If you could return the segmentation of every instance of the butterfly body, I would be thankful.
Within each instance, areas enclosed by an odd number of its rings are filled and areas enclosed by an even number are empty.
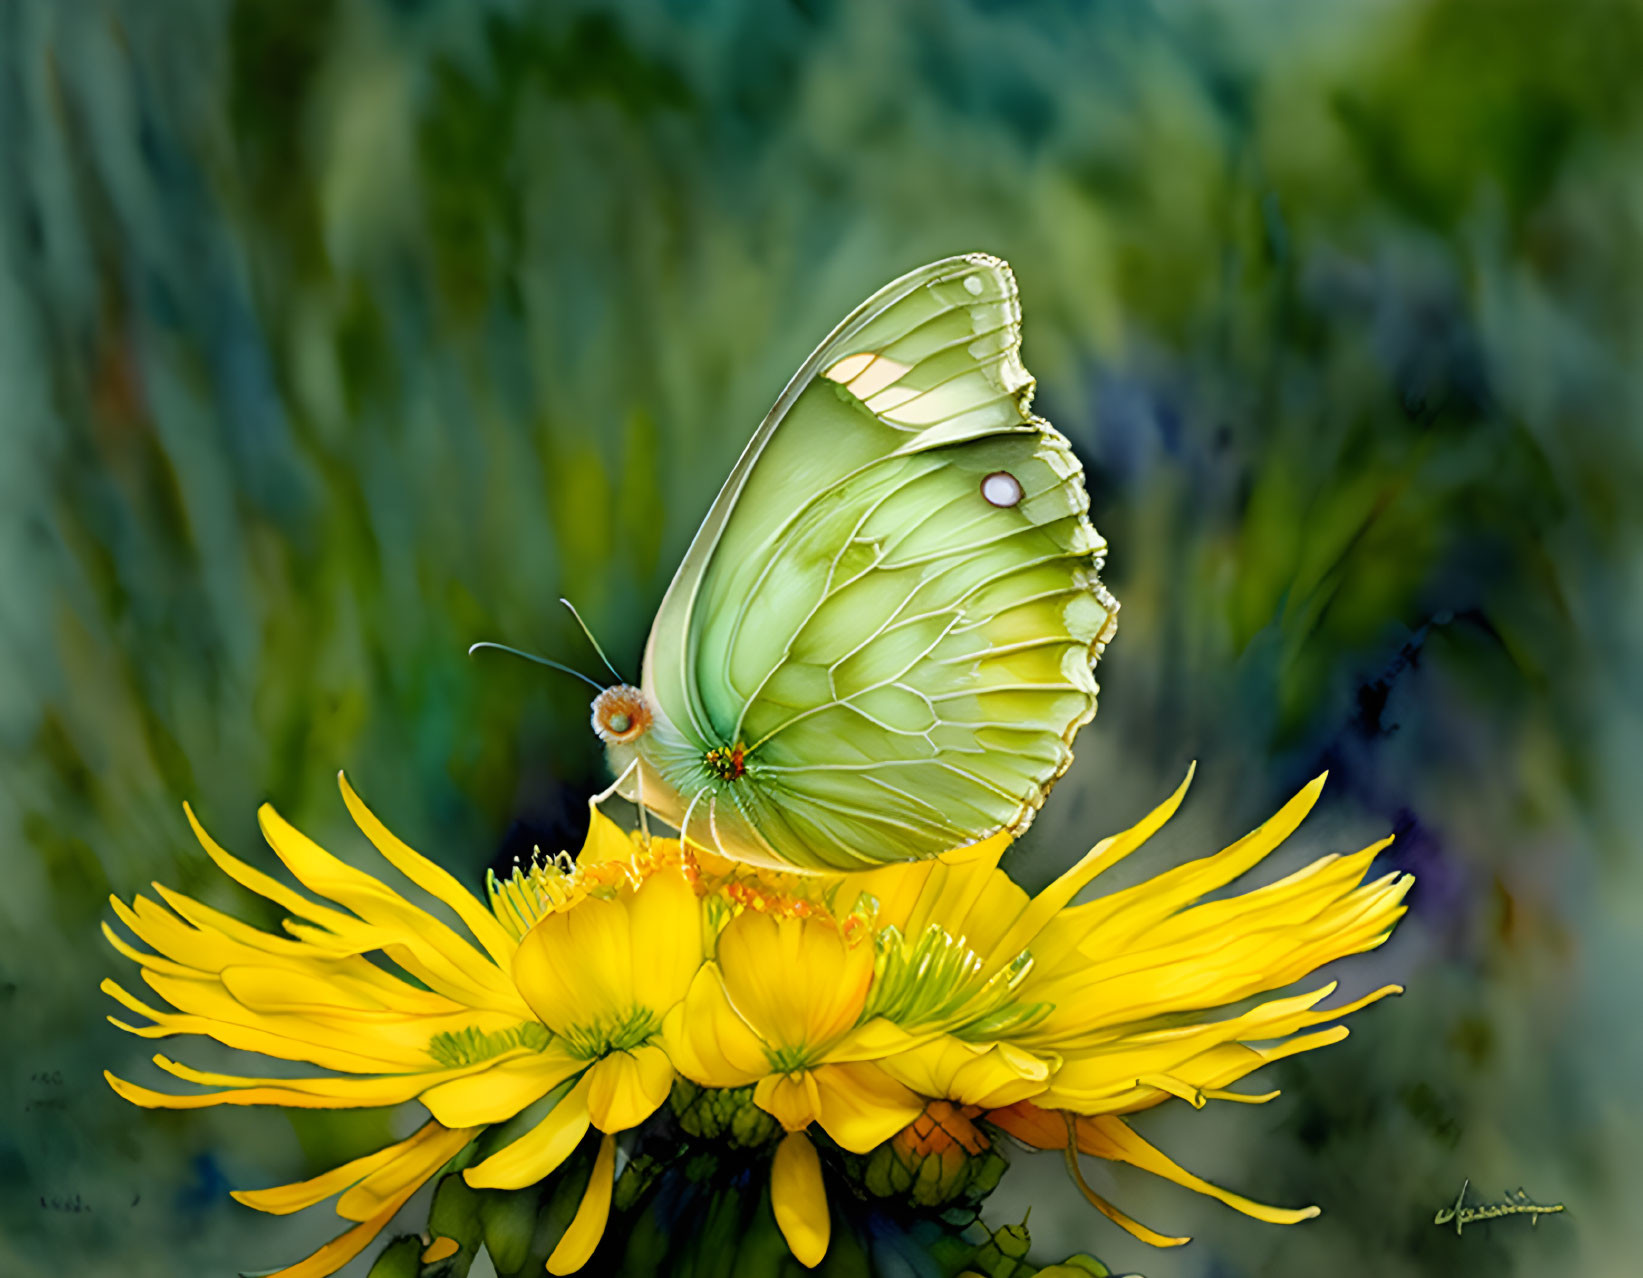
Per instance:
[[[1071,760],[1072,737],[1096,710],[1092,663],[1112,633],[1116,605],[1098,579],[1105,546],[1089,522],[1081,468],[1064,438],[1028,411],[1033,383],[1019,360],[1019,301],[1007,265],[976,254],[933,263],[887,286],[844,321],[799,370],[733,470],[666,595],[645,650],[639,714],[594,715],[622,792],[681,829],[687,839],[739,860],[798,870],[837,871],[926,856],[1026,824]]]

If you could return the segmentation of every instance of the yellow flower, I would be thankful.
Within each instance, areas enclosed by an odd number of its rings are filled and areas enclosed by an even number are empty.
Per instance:
[[[911,1044],[912,1039],[879,1017],[861,1022],[874,972],[875,949],[868,939],[848,941],[835,921],[821,917],[781,917],[746,909],[729,920],[717,939],[715,958],[700,968],[683,1002],[667,1018],[662,1032],[669,1056],[682,1074],[705,1087],[733,1087],[755,1084],[754,1103],[777,1119],[788,1134],[779,1145],[772,1171],[772,1198],[777,1220],[796,1257],[809,1267],[820,1262],[829,1243],[830,1225],[819,1160],[805,1132],[814,1121],[844,1149],[863,1154],[897,1133],[921,1113],[923,1101],[871,1061]]]
[[[1348,1032],[1344,1026],[1300,1034],[1401,990],[1385,986],[1341,1007],[1316,1008],[1336,985],[1257,1004],[1238,1015],[1211,1017],[1226,1006],[1289,984],[1327,962],[1381,945],[1400,916],[1412,876],[1391,874],[1366,884],[1361,881],[1386,839],[1350,856],[1327,856],[1275,883],[1213,902],[1192,904],[1250,869],[1292,834],[1317,800],[1324,778],[1319,776],[1260,828],[1213,856],[1183,865],[1119,892],[1058,911],[1032,937],[1032,967],[1017,989],[1019,999],[1046,1007],[1044,1014],[1010,1035],[1017,1047],[1059,1060],[1044,1090],[994,1111],[989,1120],[1036,1146],[1066,1149],[1069,1169],[1093,1204],[1136,1236],[1159,1246],[1188,1241],[1149,1230],[1095,1196],[1082,1181],[1076,1151],[1132,1163],[1264,1220],[1289,1224],[1317,1215],[1317,1208],[1286,1209],[1263,1206],[1190,1175],[1135,1134],[1118,1116],[1180,1097],[1200,1109],[1211,1099],[1264,1104],[1279,1093],[1252,1095],[1227,1090],[1232,1083],[1275,1059],[1340,1041]],[[1131,831],[1097,846],[1072,878],[1111,867],[1174,814],[1186,785]],[[1069,1147],[1069,1123],[1078,1137]]]
[[[1077,894],[1144,844],[1175,813],[1191,781],[1191,772],[1174,795],[1130,829],[1104,840],[1038,895],[1029,896],[997,868],[1008,841],[1000,837],[926,861],[889,865],[822,884],[744,873],[769,900],[803,892],[840,920],[864,920],[877,955],[861,1016],[878,1018],[879,1032],[856,1039],[852,1059],[868,1062],[921,1097],[989,1111],[989,1122],[1044,1148],[1068,1148],[1067,1123],[1079,1133],[1074,1150],[1133,1163],[1267,1221],[1288,1223],[1312,1217],[1317,1209],[1268,1208],[1196,1178],[1137,1137],[1118,1116],[1180,1097],[1198,1108],[1212,1100],[1258,1103],[1274,1098],[1227,1090],[1240,1078],[1272,1060],[1341,1040],[1345,1027],[1317,1029],[1398,990],[1388,985],[1341,1007],[1318,1008],[1335,986],[1258,1003],[1234,1016],[1228,1006],[1291,984],[1327,962],[1380,945],[1401,915],[1411,876],[1393,874],[1362,881],[1386,839],[1349,856],[1327,856],[1275,883],[1210,903],[1197,902],[1257,865],[1292,834],[1317,800],[1325,778],[1316,778],[1260,828],[1215,855],[1179,866],[1129,888],[1076,905]],[[723,1020],[723,997],[693,990],[680,1023],[681,1049],[712,1055],[698,1043],[704,1025]],[[1071,1151],[1068,1166],[1094,1205],[1135,1235],[1160,1246],[1186,1241],[1150,1231],[1092,1194]],[[720,956],[727,983],[734,962]],[[898,1048],[885,1023],[903,1034]]]
[[[1269,1222],[1294,1223],[1317,1210],[1266,1207],[1193,1176],[1140,1138],[1122,1116],[1170,1100],[1264,1102],[1231,1086],[1269,1061],[1340,1040],[1341,1017],[1397,990],[1389,985],[1340,1007],[1320,1008],[1335,986],[1271,997],[1326,963],[1380,945],[1402,913],[1409,875],[1363,881],[1383,844],[1320,860],[1273,884],[1204,902],[1279,847],[1316,803],[1321,777],[1260,828],[1216,854],[1077,905],[1084,888],[1148,840],[1178,808],[1188,783],[1134,827],[1101,842],[1043,891],[1028,896],[997,867],[1009,841],[1002,836],[928,860],[845,875],[801,877],[739,867],[675,841],[625,834],[595,810],[582,852],[491,879],[485,904],[389,833],[342,782],[352,815],[389,863],[457,916],[466,936],[371,876],[329,855],[264,807],[261,824],[277,855],[317,901],[234,859],[194,828],[218,866],[289,913],[284,936],[264,932],[165,888],[114,910],[147,951],[104,929],[167,1007],[155,1008],[111,981],[104,988],[147,1024],[115,1023],[143,1037],[202,1033],[228,1046],[318,1067],[312,1077],[268,1078],[202,1073],[157,1055],[162,1070],[212,1090],[170,1095],[108,1076],[118,1093],[143,1106],[186,1108],[229,1103],[343,1108],[420,1101],[432,1119],[411,1137],[303,1183],[235,1195],[259,1211],[291,1212],[331,1199],[350,1229],[283,1276],[324,1278],[361,1251],[415,1191],[488,1129],[532,1110],[527,1131],[482,1146],[462,1175],[475,1188],[520,1189],[550,1177],[593,1128],[602,1135],[580,1206],[547,1262],[556,1275],[583,1268],[603,1237],[613,1204],[618,1134],[646,1123],[685,1077],[673,1106],[688,1133],[746,1149],[781,1129],[770,1172],[773,1215],[796,1258],[814,1267],[827,1252],[832,1227],[814,1124],[851,1156],[844,1169],[870,1192],[930,1207],[984,1196],[998,1175],[997,1131],[1063,1154],[1090,1202],[1136,1236],[1160,1246],[1181,1242],[1129,1219],[1083,1184],[1081,1153],[1133,1164]],[[454,1253],[458,1241],[441,1237],[424,1254],[428,1263]]]
[[[573,1151],[590,1125],[605,1134],[580,1211],[547,1264],[552,1273],[570,1273],[584,1265],[602,1236],[613,1189],[615,1134],[642,1124],[666,1101],[674,1079],[673,1065],[658,1043],[663,1016],[683,998],[702,960],[702,931],[696,894],[676,856],[671,864],[659,863],[635,883],[623,881],[606,900],[591,896],[543,917],[524,937],[512,962],[513,981],[559,1046],[587,1067],[572,1090],[529,1132],[462,1174],[474,1187],[516,1189],[544,1180]],[[659,839],[651,848],[652,855],[669,850]],[[595,827],[609,823],[596,814]]]
[[[160,900],[112,901],[117,916],[150,951],[137,949],[104,924],[114,948],[140,964],[143,981],[174,1010],[152,1007],[111,980],[103,989],[149,1024],[113,1023],[144,1038],[199,1033],[232,1047],[328,1070],[308,1077],[259,1078],[201,1072],[156,1055],[161,1069],[214,1091],[163,1093],[106,1074],[120,1096],[147,1107],[192,1108],[219,1104],[341,1108],[420,1101],[434,1119],[407,1140],[299,1184],[235,1195],[250,1207],[282,1214],[340,1195],[335,1210],[358,1225],[282,1274],[286,1278],[321,1278],[362,1251],[406,1200],[487,1127],[508,1120],[580,1074],[577,1083],[536,1129],[467,1173],[476,1183],[507,1184],[510,1170],[526,1165],[531,1182],[569,1153],[590,1123],[608,1134],[642,1122],[667,1095],[673,1069],[654,1041],[664,1013],[682,996],[701,957],[699,907],[676,843],[642,846],[596,812],[578,864],[539,866],[493,888],[489,907],[385,829],[342,779],[342,794],[357,823],[392,866],[455,913],[473,942],[377,879],[330,855],[265,806],[259,814],[265,837],[288,869],[323,905],[226,853],[188,816],[207,854],[232,878],[288,911],[285,937],[265,932],[157,884]],[[609,1200],[613,1155],[608,1135],[581,1211],[553,1257],[557,1273],[577,1268],[598,1242]],[[383,954],[413,980],[405,980],[366,957]]]

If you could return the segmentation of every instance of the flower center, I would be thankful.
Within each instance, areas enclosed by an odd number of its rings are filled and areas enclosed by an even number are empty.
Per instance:
[[[643,1045],[657,1030],[660,1021],[650,1009],[635,1005],[624,1012],[608,1018],[602,1017],[591,1025],[575,1026],[564,1031],[560,1036],[570,1054],[578,1059],[591,1060],[619,1051],[627,1051]]]
[[[443,1066],[454,1068],[478,1063],[519,1047],[541,1052],[549,1043],[551,1034],[545,1025],[537,1022],[526,1022],[510,1028],[487,1033],[473,1027],[436,1034],[430,1041],[427,1049],[430,1055]]]
[[[812,1051],[808,1046],[786,1046],[767,1050],[766,1055],[772,1074],[794,1074],[809,1067]]]

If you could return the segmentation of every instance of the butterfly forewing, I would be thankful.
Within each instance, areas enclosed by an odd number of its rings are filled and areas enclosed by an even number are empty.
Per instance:
[[[892,284],[862,307],[806,362],[734,470],[664,601],[646,653],[646,690],[688,743],[656,768],[693,814],[688,835],[736,857],[811,869],[846,868],[930,855],[1026,823],[1069,761],[1071,736],[1094,713],[1096,690],[1090,667],[1116,608],[1097,580],[1103,544],[1090,526],[1081,470],[1062,436],[1027,412],[1032,382],[1019,359],[1019,306],[1012,275],[997,259],[975,256],[938,262]],[[727,779],[695,767],[689,752],[735,746],[744,749],[745,772]]]

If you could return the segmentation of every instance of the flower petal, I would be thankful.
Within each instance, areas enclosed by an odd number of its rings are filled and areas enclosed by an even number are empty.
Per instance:
[[[589,1126],[589,1115],[587,1103],[588,1079],[585,1074],[574,1088],[531,1130],[482,1162],[463,1171],[464,1180],[473,1188],[519,1189],[538,1182],[559,1166],[574,1150]]]
[[[548,914],[524,936],[511,965],[514,982],[534,1013],[558,1035],[620,1017],[633,1006],[633,964],[629,913],[623,900],[588,897],[561,911]]]
[[[617,1051],[599,1060],[588,1071],[588,1108],[593,1125],[603,1132],[612,1133],[636,1127],[650,1117],[666,1100],[674,1078],[674,1066],[660,1047],[648,1044],[631,1051]]]
[[[129,1009],[151,1019],[153,1026],[133,1026],[110,1016],[110,1021],[124,1031],[148,1038],[163,1037],[179,1034],[196,1034],[209,1037],[229,1047],[286,1060],[302,1061],[346,1073],[389,1073],[426,1067],[429,1063],[426,1051],[406,1052],[393,1045],[367,1043],[370,1054],[334,1046],[335,1034],[330,1035],[331,1043],[321,1040],[316,1027],[307,1026],[302,1037],[293,1036],[303,1026],[284,1024],[285,1034],[260,1026],[215,1018],[201,1002],[202,1014],[174,1014],[152,1008],[135,998],[112,980],[105,978],[100,989]],[[188,986],[196,990],[210,990],[204,982],[193,981]],[[247,1014],[245,1020],[257,1019]]]
[[[444,1130],[437,1122],[429,1122],[408,1138],[304,1181],[254,1191],[232,1191],[230,1196],[244,1205],[268,1214],[289,1214],[308,1208],[349,1188],[369,1175],[437,1136]]]
[[[825,1049],[854,1026],[861,1012],[873,974],[874,948],[867,944],[848,944],[830,920],[779,918],[747,910],[729,922],[718,938],[717,957],[730,1003],[765,1042],[779,1049]]]
[[[915,906],[902,929],[904,935],[919,935],[931,921],[940,923],[955,935],[962,934],[978,940],[987,931],[985,918],[971,918],[978,908],[984,912],[999,899],[998,884],[1006,877],[995,873],[999,861],[1012,842],[1012,836],[1005,830],[978,843],[941,854]]]
[[[792,1074],[773,1074],[760,1079],[754,1090],[754,1102],[760,1108],[771,1114],[790,1132],[801,1132],[819,1117],[820,1103],[816,1083],[811,1071],[802,1071]]]
[[[809,1138],[798,1132],[790,1132],[779,1145],[773,1162],[771,1188],[773,1208],[777,1223],[795,1258],[808,1268],[814,1268],[825,1256],[830,1239],[830,1220],[819,1158]]]
[[[633,979],[632,1000],[640,1006],[651,1009],[659,1018],[683,999],[703,959],[701,908],[694,889],[678,867],[670,866],[653,871],[633,894],[629,905]]]
[[[1052,973],[1035,970],[1022,987],[1021,997],[1055,1004],[1055,1010],[1032,1032],[1035,1039],[1062,1042],[1152,1017],[1219,1006],[1289,984],[1325,963],[1381,944],[1403,911],[1401,900],[1409,885],[1406,876],[1355,888],[1334,871],[1342,863],[1361,877],[1376,847],[1351,857],[1319,862],[1281,883],[1199,906],[1154,923],[1142,935],[1131,932],[1131,916],[1145,910],[1152,919],[1153,902],[1143,901],[1096,930]],[[1217,962],[1206,966],[1202,955],[1213,947]]]
[[[825,1052],[825,1061],[840,1062],[881,1059],[893,1054],[910,1050],[936,1037],[939,1031],[931,1030],[914,1033],[881,1016],[876,1016],[851,1030],[840,1042]]]
[[[356,823],[385,859],[417,886],[450,907],[485,949],[497,966],[506,972],[516,945],[491,912],[446,870],[415,851],[387,829],[359,798],[343,773],[339,771],[338,782],[345,802]]]
[[[377,1214],[409,1188],[413,1190],[431,1178],[439,1169],[478,1135],[478,1128],[445,1129],[438,1125],[429,1138],[405,1150],[399,1157],[376,1169],[340,1196],[336,1205],[337,1214],[344,1219],[364,1222]]]
[[[1171,818],[1183,799],[1194,774],[1190,767],[1187,777],[1173,795],[1130,829],[1101,841],[1075,865],[1033,898],[992,947],[979,979],[986,979],[1004,969],[1089,882],[1140,846]],[[1269,826],[1276,824],[1289,812],[1288,807],[1268,822]],[[1290,826],[1274,841],[1281,841],[1294,826]],[[1301,816],[1317,797],[1314,791]]]
[[[1008,1043],[976,1045],[948,1036],[879,1062],[885,1072],[922,1095],[952,1100],[960,1104],[995,1110],[1043,1091],[1051,1071],[1048,1063]]]
[[[1244,1048],[1238,1040],[1276,1040],[1318,1023],[1338,1019],[1401,988],[1389,985],[1341,1007],[1314,1009],[1335,987],[1332,983],[1317,990],[1260,1004],[1238,1016],[1221,1021],[1118,1035],[1097,1046],[1068,1052],[1041,1100],[1046,1106],[1085,1113],[1126,1111],[1157,1103],[1173,1093],[1197,1100],[1197,1089],[1225,1086],[1273,1059],[1330,1044],[1348,1036],[1343,1025],[1263,1050]]]
[[[420,1097],[422,1104],[442,1123],[448,1126],[486,1125],[505,1121],[529,1106],[586,1065],[552,1043],[546,1051],[502,1061],[490,1069],[431,1088]]]
[[[856,1153],[866,1153],[912,1122],[923,1111],[924,1100],[872,1063],[823,1065],[811,1071],[818,1097],[818,1120],[830,1136],[842,1147]]]
[[[273,902],[291,914],[325,926],[345,926],[356,921],[347,914],[311,901],[286,885],[227,852],[207,833],[189,804],[184,802],[184,811],[197,838],[212,860],[228,875],[243,886]]]
[[[396,1200],[375,1217],[358,1225],[328,1242],[302,1261],[263,1276],[263,1278],[325,1278],[342,1268],[362,1252],[382,1231],[397,1212],[412,1195],[413,1189]]]
[[[608,1134],[602,1139],[589,1182],[576,1214],[546,1262],[547,1271],[555,1275],[564,1275],[578,1271],[590,1258],[603,1236],[607,1224],[612,1195],[616,1144],[614,1136]]]
[[[590,822],[583,846],[577,854],[576,862],[579,867],[589,867],[614,861],[627,861],[632,859],[635,848],[634,839],[590,803]]]
[[[1298,1209],[1285,1209],[1264,1205],[1222,1188],[1183,1169],[1116,1117],[1103,1116],[1077,1120],[1079,1150],[1108,1160],[1125,1162],[1215,1199],[1245,1214],[1271,1223],[1291,1224],[1313,1218],[1321,1213],[1316,1205]]]
[[[768,1067],[764,1044],[729,1003],[718,966],[709,962],[698,971],[682,1003],[674,1008],[665,1018],[660,1039],[678,1071],[699,1085],[711,1087],[735,1087],[754,1082],[766,1074]]]
[[[416,974],[439,993],[471,1006],[485,1007],[523,1017],[527,1010],[506,974],[435,916],[411,903],[374,877],[347,864],[298,831],[266,803],[257,812],[266,840],[293,875],[311,889],[352,910],[372,928],[383,934],[374,947],[390,943],[414,961]],[[342,934],[359,929],[349,925]]]
[[[103,1075],[115,1092],[130,1102],[148,1108],[194,1109],[218,1105],[277,1105],[294,1108],[346,1108],[388,1106],[413,1099],[433,1085],[481,1071],[488,1065],[482,1064],[425,1073],[374,1078],[331,1078],[256,1079],[200,1072],[156,1054],[154,1062],[171,1074],[189,1081],[227,1088],[221,1091],[191,1095],[165,1094],[122,1080],[105,1071]]]
[[[458,1144],[453,1148],[447,1148],[446,1157],[427,1169],[426,1174],[403,1185],[385,1202],[376,1214],[324,1245],[304,1260],[266,1276],[266,1278],[325,1278],[340,1269],[365,1249],[381,1232],[400,1209],[449,1157],[462,1147]],[[462,1144],[472,1137],[472,1133],[460,1133]],[[451,1133],[449,1139],[455,1142],[460,1134]]]
[[[1264,859],[1292,834],[1310,812],[1321,793],[1327,774],[1320,774],[1300,790],[1280,810],[1260,826],[1217,853],[1177,867],[1121,891],[1105,895],[1069,911],[1069,920],[1087,928],[1111,921],[1123,921],[1125,936],[1143,936],[1152,925],[1212,890],[1225,885]]]

